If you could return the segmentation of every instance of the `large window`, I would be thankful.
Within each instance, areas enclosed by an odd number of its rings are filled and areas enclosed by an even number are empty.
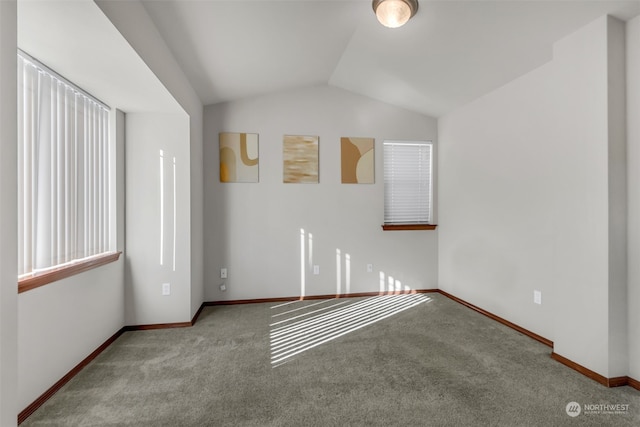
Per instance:
[[[432,155],[433,147],[431,142],[398,141],[384,141],[384,219],[385,225],[396,226],[424,226],[432,224],[433,217],[432,208]]]
[[[19,274],[22,278],[86,260],[114,249],[111,229],[111,177],[109,131],[109,108],[26,54],[18,52],[18,210]]]

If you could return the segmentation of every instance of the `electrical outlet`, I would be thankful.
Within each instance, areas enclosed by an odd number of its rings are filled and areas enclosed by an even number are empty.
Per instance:
[[[227,268],[221,268],[220,273],[220,278],[226,279],[227,277]]]
[[[314,265],[313,268],[313,273],[314,275],[318,275],[320,274],[319,269],[319,265]]]
[[[372,271],[373,273],[373,264],[367,264],[367,272],[371,273]]]
[[[171,291],[171,288],[170,283],[163,283],[162,286],[162,294],[163,296],[167,296],[170,295]]]
[[[226,286],[223,282],[220,286],[220,290],[224,292],[225,290],[226,292]]]
[[[535,290],[534,291],[534,303],[539,305],[542,304],[542,300],[541,291]]]

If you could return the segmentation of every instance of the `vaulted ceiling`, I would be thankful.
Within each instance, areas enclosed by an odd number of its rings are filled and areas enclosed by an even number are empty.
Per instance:
[[[145,7],[205,105],[305,86],[328,84],[428,115],[438,117],[520,76],[550,60],[554,42],[606,13],[626,21],[640,13],[640,0],[615,1],[577,0],[430,1],[421,0],[417,15],[403,28],[387,29],[377,22],[369,0],[199,0],[142,0]]]

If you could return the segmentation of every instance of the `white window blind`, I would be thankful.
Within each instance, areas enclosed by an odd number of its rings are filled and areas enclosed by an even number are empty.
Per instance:
[[[27,55],[19,51],[18,58],[18,192],[19,273],[21,277],[86,258],[112,250],[110,226],[110,177],[109,112],[108,108]]]
[[[384,141],[384,222],[389,224],[418,223],[430,223],[432,219],[432,144],[428,142]]]

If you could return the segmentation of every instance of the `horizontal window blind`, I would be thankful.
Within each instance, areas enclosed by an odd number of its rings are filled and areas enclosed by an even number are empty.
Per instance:
[[[111,175],[109,133],[109,112],[108,108],[27,55],[18,52],[18,194],[19,276],[43,271],[112,250],[110,223],[110,195]]]
[[[391,224],[416,223],[431,223],[432,211],[432,143],[426,142],[384,141],[384,222]]]

